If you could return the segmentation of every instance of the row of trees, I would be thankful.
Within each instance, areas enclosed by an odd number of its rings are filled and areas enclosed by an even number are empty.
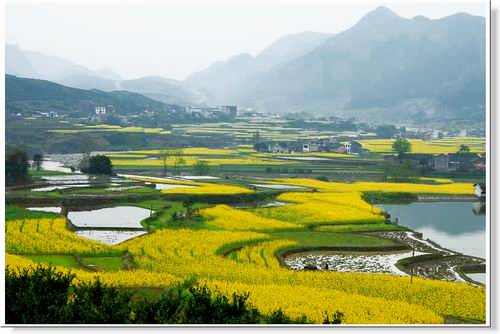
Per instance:
[[[161,151],[162,168],[162,172],[163,176],[167,176],[170,163],[172,166],[172,170],[174,175],[180,175],[180,171],[182,167],[186,166],[187,163],[185,157],[184,151],[181,149],[176,149],[168,150],[166,149]],[[198,175],[207,175],[210,171],[210,167],[206,161],[201,160],[197,160],[193,166],[194,172]]]
[[[5,176],[6,184],[9,185],[23,184],[31,181],[30,173],[29,172],[30,166],[26,149],[19,147],[12,148],[8,148],[6,153],[5,170]],[[85,156],[80,165],[81,171],[88,174],[109,175],[114,175],[111,161],[106,155],[97,155],[95,156]],[[33,167],[40,171],[43,161],[43,157],[40,153],[33,156]]]

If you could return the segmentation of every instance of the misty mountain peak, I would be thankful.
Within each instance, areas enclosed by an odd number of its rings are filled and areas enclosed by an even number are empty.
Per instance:
[[[402,17],[401,17],[393,11],[387,7],[383,6],[379,6],[362,17],[362,19],[358,22],[361,23],[379,23],[387,21],[398,20],[402,19]]]

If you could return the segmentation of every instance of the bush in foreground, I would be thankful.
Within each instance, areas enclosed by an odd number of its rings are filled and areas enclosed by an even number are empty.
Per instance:
[[[6,324],[13,324],[290,324],[308,323],[306,316],[293,320],[278,309],[269,315],[262,314],[252,305],[247,302],[249,293],[234,294],[229,298],[219,292],[215,292],[204,286],[191,286],[181,285],[168,289],[158,298],[138,298],[130,291],[106,285],[98,280],[90,283],[72,284],[75,274],[58,272],[52,267],[37,266],[39,267],[16,271],[6,268]],[[341,324],[343,315],[337,311],[331,319],[327,314],[323,323],[328,324]]]

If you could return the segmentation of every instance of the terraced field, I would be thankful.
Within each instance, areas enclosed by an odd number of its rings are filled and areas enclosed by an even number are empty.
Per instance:
[[[288,315],[295,317],[306,315],[313,321],[322,322],[325,314],[340,311],[345,314],[345,324],[432,324],[441,323],[450,318],[468,321],[486,321],[485,288],[467,284],[385,274],[325,271],[299,271],[285,268],[280,261],[280,254],[294,249],[324,247],[361,247],[365,249],[398,246],[397,242],[362,233],[368,231],[401,230],[398,226],[388,224],[381,211],[365,202],[362,195],[366,192],[397,192],[445,194],[473,194],[472,184],[446,183],[436,185],[365,182],[351,183],[327,182],[308,179],[269,179],[268,183],[300,185],[308,188],[303,191],[282,192],[275,198],[286,206],[239,208],[222,203],[199,206],[196,210],[196,219],[179,223],[171,220],[173,201],[167,196],[203,194],[205,200],[212,196],[244,194],[251,196],[260,192],[242,184],[216,183],[145,178],[143,181],[182,185],[189,184],[194,188],[163,189],[161,197],[150,204],[158,212],[146,222],[148,226],[156,226],[149,233],[114,246],[103,245],[77,236],[66,228],[64,218],[54,214],[23,216],[23,212],[10,210],[10,217],[6,223],[7,264],[13,268],[51,262],[63,270],[72,270],[80,281],[89,281],[98,277],[106,283],[136,288],[168,287],[177,282],[194,280],[227,294],[235,292],[250,292],[249,301],[265,313],[280,308]],[[174,210],[182,210],[183,206],[177,202]]]

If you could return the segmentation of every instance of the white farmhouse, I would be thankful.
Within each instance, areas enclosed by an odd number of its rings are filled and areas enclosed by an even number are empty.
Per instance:
[[[95,114],[98,115],[105,115],[106,113],[106,107],[102,106],[96,106],[95,109]]]

